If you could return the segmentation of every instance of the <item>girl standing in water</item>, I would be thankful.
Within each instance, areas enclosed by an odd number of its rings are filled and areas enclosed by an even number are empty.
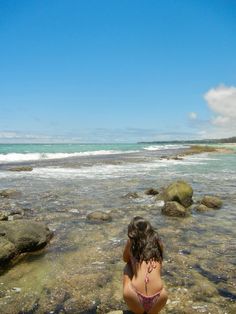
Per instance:
[[[137,314],[141,314],[146,313],[151,314],[155,314],[159,313],[166,303],[168,298],[167,293],[163,285],[161,278],[161,270],[163,258],[163,247],[157,233],[148,221],[138,216],[133,218],[128,226],[128,238],[123,255],[123,260],[127,263],[124,270],[123,285],[123,293],[124,299],[130,310]]]

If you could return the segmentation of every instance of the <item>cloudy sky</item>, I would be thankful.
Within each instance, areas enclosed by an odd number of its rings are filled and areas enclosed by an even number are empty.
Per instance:
[[[22,1],[2,0],[0,6],[0,142],[129,142],[159,140],[214,138],[236,136],[236,1],[213,0],[146,0],[113,0],[62,0]]]

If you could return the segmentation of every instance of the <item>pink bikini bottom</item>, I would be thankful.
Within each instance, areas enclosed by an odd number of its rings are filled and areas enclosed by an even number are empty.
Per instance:
[[[156,303],[158,300],[160,296],[161,290],[156,293],[155,294],[150,296],[146,296],[141,293],[131,284],[131,288],[134,290],[137,295],[140,302],[145,312],[148,313]]]

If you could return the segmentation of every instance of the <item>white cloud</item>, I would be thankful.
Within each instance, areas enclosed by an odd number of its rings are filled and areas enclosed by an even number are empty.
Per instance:
[[[228,87],[224,85],[220,85],[220,86],[210,89],[204,96],[209,108],[212,110],[213,114],[211,121],[212,125],[222,128],[229,132],[229,131],[236,132],[236,87],[232,86]]]
[[[197,118],[197,113],[195,112],[190,112],[188,116],[189,116],[190,120],[196,120]]]

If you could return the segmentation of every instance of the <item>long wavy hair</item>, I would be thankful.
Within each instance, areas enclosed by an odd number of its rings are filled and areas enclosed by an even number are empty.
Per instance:
[[[135,259],[139,262],[145,261],[147,262],[151,260],[161,262],[163,261],[163,247],[157,232],[152,226],[150,222],[139,216],[133,218],[128,226],[128,236],[131,241],[131,253]]]

